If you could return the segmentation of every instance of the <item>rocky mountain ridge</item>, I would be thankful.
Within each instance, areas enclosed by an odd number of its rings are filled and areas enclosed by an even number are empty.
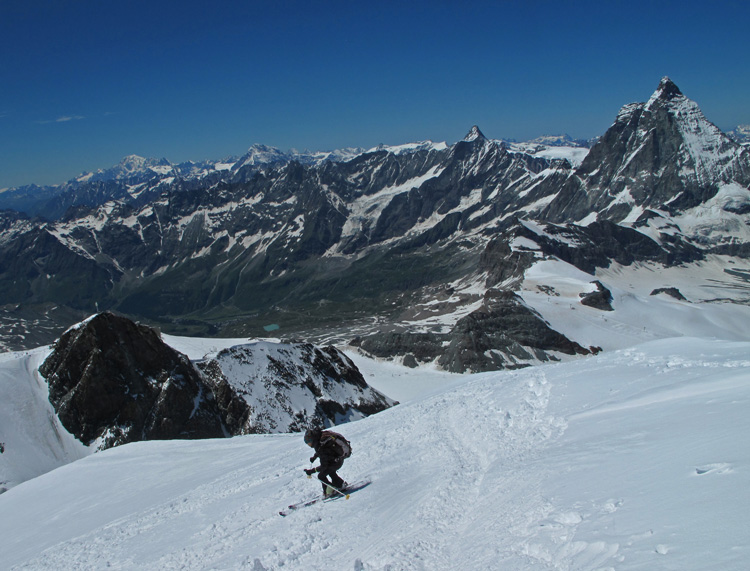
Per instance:
[[[277,344],[271,343],[238,345],[195,363],[166,344],[156,330],[106,311],[96,315],[63,334],[38,370],[49,386],[49,399],[66,430],[87,446],[102,449],[140,440],[218,438],[242,434],[298,432],[313,424],[328,426],[364,417],[383,410],[397,403],[370,388],[355,365],[334,347],[318,348],[308,344]]]
[[[339,161],[348,160],[365,151],[356,147],[325,152],[298,151],[294,149],[284,152],[276,148],[254,143],[244,155],[216,160],[192,161],[173,163],[164,158],[159,159],[130,155],[123,158],[116,166],[91,172],[85,172],[64,184],[42,187],[31,185],[7,189],[0,193],[0,210],[7,209],[18,211],[32,217],[36,216],[52,221],[75,215],[75,208],[94,208],[113,200],[122,200],[135,204],[142,204],[160,188],[172,184],[175,180],[188,181],[229,177],[235,172],[245,167],[255,170],[283,165],[293,161],[308,165],[318,165],[325,161]]]
[[[169,177],[145,184],[132,196],[68,214],[64,221],[46,222],[8,213],[0,214],[0,306],[26,308],[51,303],[82,311],[112,308],[182,334],[262,335],[265,326],[275,325],[285,336],[345,341],[359,336],[362,347],[421,363],[446,343],[461,348],[440,365],[450,370],[483,370],[487,367],[521,366],[567,353],[575,343],[561,338],[551,346],[537,346],[509,324],[490,326],[483,316],[521,282],[525,271],[541,258],[554,256],[591,273],[615,260],[625,263],[652,261],[668,265],[695,261],[716,253],[747,257],[750,247],[750,151],[723,135],[667,77],[647,102],[624,105],[609,130],[581,155],[546,154],[488,139],[477,126],[455,145],[427,143],[373,149],[344,160],[272,162],[275,152],[258,148],[254,157],[201,178]],[[517,332],[513,339],[486,341],[498,327]],[[489,327],[477,338],[477,325],[465,327],[469,320]]]

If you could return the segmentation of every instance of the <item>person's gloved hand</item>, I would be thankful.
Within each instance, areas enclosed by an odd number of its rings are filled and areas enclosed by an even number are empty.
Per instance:
[[[317,456],[314,456],[310,458],[310,462],[313,463],[317,458]]]
[[[309,476],[313,475],[316,471],[315,469],[305,469],[304,472]]]

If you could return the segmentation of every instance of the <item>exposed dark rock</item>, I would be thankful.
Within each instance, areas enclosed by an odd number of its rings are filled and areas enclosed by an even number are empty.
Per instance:
[[[431,362],[440,355],[442,342],[445,337],[432,333],[385,332],[378,334],[372,335],[360,340],[354,345],[359,347],[367,353],[377,357],[391,359],[408,353],[419,362]]]
[[[597,287],[597,291],[584,294],[580,294],[582,304],[591,307],[605,311],[612,311],[614,310],[611,304],[613,300],[613,297],[611,293],[599,280],[592,282]]]
[[[438,361],[446,370],[457,372],[475,372],[528,366],[530,361],[546,361],[554,358],[551,353],[558,352],[570,355],[586,355],[589,351],[548,326],[541,318],[527,307],[515,293],[507,291],[489,290],[485,296],[484,306],[461,319],[450,334],[451,341]]]
[[[411,368],[416,368],[420,365],[419,364],[414,355],[410,353],[407,353],[404,357],[402,363],[405,366]]]
[[[728,244],[724,244],[713,247],[708,250],[712,253],[723,255],[735,256],[747,259],[750,258],[750,243],[732,243]]]
[[[187,358],[163,343],[155,330],[110,313],[102,313],[64,334],[55,345],[52,352],[39,369],[49,384],[49,398],[65,428],[83,442],[89,444],[99,439],[101,449],[139,440],[222,437],[226,435],[215,399]]]
[[[537,238],[543,245],[544,252],[558,257],[589,273],[593,273],[599,267],[607,267],[614,261],[626,266],[636,261],[652,261],[672,265],[702,259],[704,255],[702,251],[692,245],[680,242],[673,246],[668,243],[660,244],[634,229],[621,226],[609,221],[594,222],[585,228],[571,225],[564,227],[544,226],[550,235],[558,234],[560,239],[546,239],[542,237]]]
[[[671,265],[703,259],[703,251],[692,245],[665,235],[661,244],[635,229],[621,226],[606,220],[593,223],[587,226],[546,224],[538,225],[543,234],[522,220],[515,219],[510,226],[488,243],[480,259],[479,270],[488,273],[487,286],[493,287],[501,283],[514,285],[514,281],[520,281],[529,267],[541,258],[556,257],[592,275],[597,268],[607,268],[613,261],[628,266],[637,261],[650,261]],[[538,249],[511,248],[511,243],[518,238],[524,238],[536,244]]]
[[[552,329],[513,292],[490,289],[485,296],[483,306],[457,322],[452,331],[446,334],[395,332],[378,333],[358,341],[357,345],[367,353],[382,358],[406,356],[404,364],[413,363],[412,359],[423,363],[435,361],[445,370],[462,373],[525,367],[534,362],[553,360],[556,352],[571,355],[577,354],[584,355],[591,352]]]
[[[673,287],[668,287],[664,288],[658,288],[653,290],[650,295],[654,296],[663,293],[675,298],[679,300],[686,300],[686,299],[677,288]]]
[[[539,255],[533,251],[511,250],[510,243],[515,236],[524,232],[525,227],[517,225],[510,230],[491,240],[485,248],[480,259],[479,270],[487,273],[486,287],[493,287],[504,282],[522,279],[526,270],[539,259]]]
[[[251,408],[242,397],[242,393],[236,390],[229,382],[222,372],[219,363],[213,359],[205,362],[199,362],[197,365],[214,394],[221,416],[228,432],[232,435],[242,434],[252,412]]]
[[[49,384],[49,398],[66,429],[87,445],[94,442],[102,449],[140,440],[190,438],[215,438],[240,434],[302,431],[311,424],[332,425],[367,416],[386,409],[396,403],[370,387],[352,361],[333,347],[318,348],[310,344],[289,345],[266,343],[243,345],[222,351],[214,358],[199,362],[199,370],[183,355],[165,344],[155,330],[108,312],[98,315],[68,331],[55,343],[53,351],[39,369]]]

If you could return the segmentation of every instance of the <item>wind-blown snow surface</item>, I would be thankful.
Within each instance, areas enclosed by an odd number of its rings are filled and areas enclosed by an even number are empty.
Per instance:
[[[319,485],[303,475],[310,454],[299,435],[246,436],[223,440],[135,443],[98,453],[24,483],[0,496],[0,537],[4,538],[0,567],[32,569],[338,569],[344,570],[459,569],[746,569],[750,567],[750,511],[750,343],[683,338],[658,341],[571,362],[506,372],[455,377],[443,388],[339,429],[352,441],[354,452],[340,473],[349,481],[371,478],[372,484],[344,499],[311,506],[283,518],[277,512],[289,503],[317,494]],[[378,387],[374,365],[367,379]]]

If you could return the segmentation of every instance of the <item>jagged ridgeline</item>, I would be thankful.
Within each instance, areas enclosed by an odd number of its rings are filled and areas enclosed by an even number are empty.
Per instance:
[[[308,344],[259,343],[236,346],[195,363],[166,344],[155,330],[108,312],[97,315],[66,332],[56,343],[39,370],[49,385],[49,398],[64,427],[84,444],[102,449],[130,442],[157,439],[217,438],[241,434],[260,433],[298,432],[313,424],[328,425],[350,421],[384,410],[396,403],[368,386],[358,369],[348,358],[332,347],[321,349]]]
[[[544,320],[515,296],[529,267],[543,259],[560,259],[590,274],[613,263],[653,262],[668,266],[700,260],[708,254],[750,256],[750,151],[722,132],[666,77],[647,102],[624,105],[609,129],[588,149],[568,139],[521,144],[489,139],[475,126],[464,139],[452,145],[433,142],[322,154],[285,153],[257,145],[244,157],[184,166],[130,157],[115,169],[85,176],[38,195],[37,201],[0,214],[0,316],[20,329],[4,338],[5,346],[17,348],[29,343],[22,325],[32,318],[39,320],[35,331],[48,331],[49,341],[74,320],[98,310],[112,309],[172,333],[208,336],[263,336],[268,328],[283,338],[319,342],[355,342],[370,354],[395,357],[410,365],[433,361],[452,372],[517,367],[591,350],[555,332],[546,334]],[[18,188],[6,196],[29,202],[31,193]]]

